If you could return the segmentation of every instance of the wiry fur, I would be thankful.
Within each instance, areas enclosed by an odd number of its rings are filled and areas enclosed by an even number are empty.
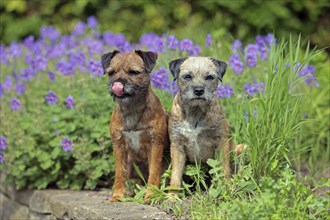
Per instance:
[[[160,176],[163,169],[166,165],[166,161],[162,159],[164,148],[168,147],[167,117],[166,113],[159,100],[151,89],[149,73],[155,65],[157,56],[151,52],[135,51],[128,53],[123,53],[115,52],[106,54],[102,57],[105,68],[105,73],[109,74],[109,93],[113,96],[116,103],[116,107],[111,116],[110,123],[110,132],[113,145],[114,155],[116,164],[114,190],[112,201],[117,201],[121,198],[125,197],[126,192],[125,183],[127,177],[138,178],[132,166],[133,162],[137,164],[147,181],[148,185],[154,185],[159,187]],[[112,87],[115,82],[121,82],[123,86],[124,95],[119,97],[112,91]],[[151,192],[148,188],[147,195]],[[107,58],[112,55],[111,59]]]
[[[229,156],[229,152],[231,148],[232,142],[230,138],[230,129],[224,113],[217,99],[213,94],[218,84],[218,80],[222,80],[226,67],[226,63],[211,58],[203,57],[190,57],[176,60],[170,63],[171,74],[176,78],[179,90],[174,99],[169,118],[169,133],[171,145],[171,155],[172,167],[171,186],[180,186],[181,184],[184,167],[186,162],[195,162],[195,159],[205,162],[210,158],[214,158],[216,151],[222,150],[222,162],[224,169],[225,176],[230,179]]]

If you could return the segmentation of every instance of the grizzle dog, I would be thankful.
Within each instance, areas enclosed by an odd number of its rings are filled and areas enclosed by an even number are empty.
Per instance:
[[[154,185],[159,187],[162,168],[167,165],[163,159],[163,149],[169,145],[167,126],[167,115],[158,98],[151,89],[149,75],[156,63],[157,54],[152,52],[146,52],[137,50],[129,53],[122,53],[115,51],[107,53],[102,56],[102,64],[105,72],[109,77],[109,92],[113,97],[116,103],[116,106],[111,116],[110,123],[110,132],[112,141],[116,167],[115,172],[114,192],[112,198],[113,202],[125,197],[126,193],[125,182],[127,178],[139,178],[132,167],[133,162],[137,164],[147,180],[148,185]],[[145,198],[151,193],[149,186]]]
[[[212,58],[202,57],[188,57],[171,61],[169,64],[170,70],[179,87],[179,91],[175,96],[169,117],[169,133],[171,145],[171,155],[172,167],[171,186],[181,186],[183,172],[186,161],[191,162],[195,162],[195,158],[199,161],[206,162],[208,158],[214,158],[216,151],[221,149],[222,153],[222,161],[225,177],[230,179],[230,150],[232,147],[232,142],[230,138],[230,129],[224,113],[219,104],[218,100],[213,94],[218,85],[218,80],[222,81],[224,75],[226,70],[226,63]]]

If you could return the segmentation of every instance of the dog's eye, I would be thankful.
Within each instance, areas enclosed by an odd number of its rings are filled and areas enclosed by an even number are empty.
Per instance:
[[[131,75],[136,75],[142,73],[140,71],[132,70],[130,70],[129,73]]]
[[[212,75],[208,75],[205,79],[205,80],[209,80],[210,81],[214,80],[214,77]]]
[[[191,80],[192,78],[192,76],[188,74],[183,77],[185,80]]]
[[[113,71],[109,71],[108,74],[108,76],[111,76],[115,74],[115,71],[111,70]]]

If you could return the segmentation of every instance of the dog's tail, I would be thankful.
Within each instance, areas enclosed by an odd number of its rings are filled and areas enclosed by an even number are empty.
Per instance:
[[[233,149],[237,156],[241,155],[244,150],[249,150],[249,148],[247,144],[239,144],[237,145],[233,144],[234,148],[235,149]]]

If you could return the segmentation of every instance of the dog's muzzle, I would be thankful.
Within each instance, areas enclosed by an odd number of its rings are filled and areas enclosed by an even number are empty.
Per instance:
[[[193,91],[196,96],[202,96],[204,93],[205,92],[203,87],[195,87],[194,86]]]

